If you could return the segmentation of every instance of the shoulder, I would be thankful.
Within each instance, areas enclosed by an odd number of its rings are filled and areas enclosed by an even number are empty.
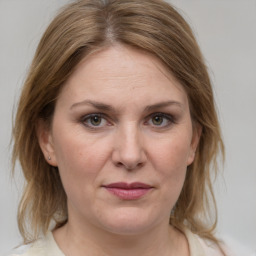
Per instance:
[[[190,252],[191,256],[223,256],[223,254],[220,249],[219,246],[212,241],[205,239],[204,239],[193,233],[189,230],[185,230],[184,232],[187,238],[189,244]],[[238,256],[232,252],[224,242],[220,245],[226,256]]]
[[[200,243],[202,247],[207,254],[207,256],[223,256],[223,254],[218,246],[213,242],[209,240],[205,239],[203,239],[197,236]],[[233,253],[229,247],[223,241],[220,246],[221,246],[222,250],[225,252],[226,256],[237,256],[237,255]]]
[[[16,249],[9,254],[8,256],[64,256],[64,255],[58,247],[55,241],[51,232],[49,232],[45,237],[41,238],[30,244],[21,246]]]
[[[47,248],[45,243],[44,239],[38,239],[38,240],[32,243],[27,245],[23,245],[13,250],[8,256],[35,256],[33,255],[41,256],[45,255],[44,250]]]
[[[20,246],[12,250],[12,251],[5,255],[6,256],[18,256],[23,255],[30,249],[31,245],[24,245]]]

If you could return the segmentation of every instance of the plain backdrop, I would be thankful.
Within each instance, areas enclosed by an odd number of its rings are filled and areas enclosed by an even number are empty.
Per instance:
[[[215,187],[219,212],[218,232],[229,241],[237,252],[243,251],[242,255],[256,255],[256,118],[256,0],[174,0],[169,2],[174,4],[193,28],[206,60],[213,83],[226,147],[226,161],[223,174],[216,182]],[[21,87],[38,42],[43,32],[51,19],[55,15],[58,8],[68,2],[67,0],[0,0],[0,121],[0,210],[0,251],[1,255],[20,243],[21,239],[18,232],[16,220],[16,211],[23,184],[22,177],[18,174],[14,182],[10,177],[10,160],[11,152],[9,145],[11,134],[13,110],[19,96]]]

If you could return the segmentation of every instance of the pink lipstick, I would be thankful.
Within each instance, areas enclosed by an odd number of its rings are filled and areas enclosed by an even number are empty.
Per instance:
[[[105,188],[111,193],[121,199],[126,200],[134,200],[139,199],[149,192],[153,187],[147,184],[142,183],[138,182],[128,184],[128,183],[123,182],[119,182],[117,183],[113,183],[103,186]]]

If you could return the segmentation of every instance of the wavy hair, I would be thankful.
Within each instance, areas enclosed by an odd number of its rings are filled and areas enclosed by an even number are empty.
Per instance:
[[[56,101],[65,83],[81,60],[93,52],[117,43],[137,48],[156,56],[185,89],[189,100],[191,114],[193,122],[202,126],[202,133],[194,161],[188,168],[184,185],[181,193],[170,217],[170,224],[180,229],[187,227],[193,232],[205,238],[218,242],[214,235],[214,231],[217,222],[216,205],[213,190],[213,178],[218,171],[217,160],[219,153],[224,157],[224,149],[214,101],[212,88],[206,66],[198,45],[190,27],[181,15],[169,4],[160,0],[78,0],[64,7],[49,25],[38,46],[20,98],[13,130],[13,139],[14,143],[12,160],[14,170],[15,164],[19,159],[26,182],[23,195],[19,206],[18,217],[19,229],[26,243],[37,238],[40,232],[46,233],[52,220],[56,222],[56,228],[64,225],[68,220],[66,195],[62,185],[57,167],[53,167],[46,162],[40,148],[37,137],[37,127],[39,120],[43,120],[47,125],[51,125]]]

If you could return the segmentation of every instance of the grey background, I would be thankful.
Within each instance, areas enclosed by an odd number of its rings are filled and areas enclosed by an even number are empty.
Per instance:
[[[230,243],[236,252],[241,255],[256,255],[256,166],[255,162],[256,156],[256,0],[170,0],[177,7],[193,28],[206,59],[214,86],[218,108],[226,146],[226,161],[223,174],[216,182],[215,187],[219,212],[218,233]],[[23,183],[21,175],[17,175],[14,182],[10,177],[10,152],[9,145],[11,134],[13,108],[19,96],[21,87],[38,42],[43,32],[58,8],[68,2],[67,0],[0,0],[0,116],[1,120],[0,131],[0,170],[1,174],[0,185],[0,255],[19,244],[21,240],[18,232],[16,220],[16,210]]]

